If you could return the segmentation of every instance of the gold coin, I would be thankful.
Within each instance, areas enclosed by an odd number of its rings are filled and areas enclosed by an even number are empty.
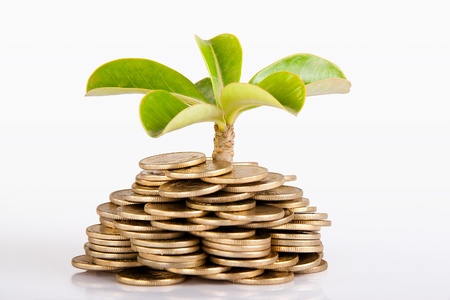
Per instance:
[[[261,258],[265,257],[271,253],[271,248],[268,248],[264,250],[252,251],[229,251],[221,250],[213,248],[203,245],[202,248],[203,251],[211,255],[228,258],[237,258],[241,259],[254,258]]]
[[[113,221],[115,220],[113,220],[108,218],[100,217],[99,218],[100,224],[106,227],[113,229],[115,228],[114,225]]]
[[[176,267],[172,268],[168,268],[165,270],[178,274],[186,275],[203,276],[217,274],[225,272],[231,269],[231,267],[217,265],[209,262],[207,262],[203,265],[198,267],[192,268],[182,268]]]
[[[324,271],[328,268],[328,264],[326,260],[322,259],[321,260],[319,264],[319,265],[312,267],[308,269],[296,272],[296,273],[303,274],[308,274],[320,272]]]
[[[219,226],[211,225],[195,224],[190,222],[185,219],[173,219],[171,220],[152,221],[152,225],[159,228],[169,230],[185,232],[195,232],[215,229]]]
[[[296,273],[302,271],[306,270],[319,265],[321,261],[321,257],[319,253],[302,253],[298,254],[298,258],[299,257],[298,261],[295,265],[287,267],[283,267],[279,269],[275,269],[277,270],[284,271],[288,271]]]
[[[258,162],[233,162],[233,165],[236,166],[244,165],[257,166],[259,165]]]
[[[243,252],[262,251],[271,248],[271,244],[270,243],[258,245],[231,245],[218,243],[203,239],[202,242],[203,245],[213,249],[220,250],[235,252]]]
[[[297,176],[295,175],[286,175],[284,176],[286,181],[287,182],[291,181],[295,181],[297,180]]]
[[[131,242],[128,240],[110,240],[100,239],[89,237],[88,236],[88,241],[93,244],[94,244],[106,246],[128,247],[131,246]]]
[[[194,166],[186,168],[176,169],[169,170],[165,171],[165,175],[172,178],[179,179],[196,179],[214,176],[219,176],[230,172],[233,168],[233,164],[226,161],[206,160],[204,163]]]
[[[309,199],[303,197],[301,198],[291,200],[271,201],[264,201],[263,203],[267,205],[271,205],[276,206],[281,208],[290,209],[308,206],[309,204]]]
[[[163,270],[167,268],[172,268],[176,267],[185,268],[193,268],[201,266],[205,264],[206,260],[191,261],[183,262],[178,262],[174,263],[168,262],[153,261],[148,259],[142,258],[141,256],[137,256],[137,261],[141,264],[149,267],[155,269]]]
[[[136,259],[124,260],[112,260],[97,258],[93,257],[93,261],[95,264],[104,266],[108,267],[125,268],[129,268],[141,266],[142,264],[137,261]]]
[[[120,234],[120,233],[121,232],[116,229],[109,228],[104,226],[100,224],[96,224],[90,226],[86,228],[86,234],[90,237],[102,239],[117,240],[126,240],[128,239]]]
[[[279,252],[301,253],[323,252],[323,247],[322,242],[321,244],[313,246],[282,246],[272,245],[272,250]]]
[[[318,209],[314,206],[306,206],[304,207],[294,208],[291,210],[295,213],[303,213],[314,212]]]
[[[154,181],[165,181],[174,180],[174,179],[165,175],[165,171],[163,170],[143,170],[138,174],[137,173],[136,178],[137,180]]]
[[[242,192],[260,192],[266,190],[272,189],[281,186],[285,182],[284,175],[277,173],[269,172],[267,176],[263,179],[259,181],[241,184],[230,184],[223,188],[224,191],[241,193]]]
[[[181,255],[193,253],[197,252],[200,248],[200,245],[196,245],[187,247],[177,248],[160,248],[146,247],[132,244],[131,248],[140,253],[140,254],[145,253],[155,254],[160,255]]]
[[[237,184],[248,183],[263,180],[268,174],[267,168],[262,167],[258,166],[246,165],[234,165],[232,170],[226,174],[214,177],[200,178],[204,181],[217,184]]]
[[[138,253],[137,252],[123,253],[114,253],[104,252],[93,250],[89,248],[89,243],[85,243],[84,249],[86,254],[87,255],[91,257],[101,258],[106,259],[113,259],[117,260],[124,259],[134,259],[136,258]]]
[[[198,202],[188,199],[190,200],[186,200],[186,206],[191,207],[189,208],[201,210],[209,212],[229,212],[246,211],[252,209],[256,207],[256,200],[248,199],[237,201],[230,203],[208,203]]]
[[[260,258],[253,259],[223,258],[225,257],[210,256],[210,261],[217,264],[225,266],[235,267],[252,268],[258,268],[263,266],[272,264],[277,261],[278,257],[278,252],[272,251],[268,256]]]
[[[230,212],[224,212],[222,211],[216,212],[216,215],[221,218],[233,220],[244,220],[252,222],[256,222],[271,221],[280,219],[284,217],[285,213],[283,209],[273,206],[265,205],[260,205],[251,209],[242,211]]]
[[[291,186],[283,185],[272,189],[263,191],[256,193],[253,197],[253,199],[260,200],[268,201],[285,200],[291,200],[295,199],[300,198],[303,196],[303,190],[297,187]]]
[[[197,251],[197,252],[180,255],[163,255],[147,253],[140,253],[139,255],[143,258],[155,261],[165,262],[169,262],[174,263],[191,261],[206,260],[208,256],[207,254],[202,251]],[[190,274],[185,274],[188,275]]]
[[[270,231],[268,232],[272,238],[273,239],[282,239],[303,240],[314,240],[319,239],[321,238],[321,234],[317,232],[300,231],[294,232],[296,231],[292,231],[288,230],[290,231]]]
[[[296,213],[294,219],[297,220],[323,220],[328,218],[328,214],[326,213]]]
[[[124,197],[126,195],[133,193],[133,191],[129,189],[122,189],[124,190],[120,190],[112,192],[109,197],[110,202],[116,205],[120,206],[125,205],[129,205],[134,203],[125,200]]]
[[[110,202],[105,202],[107,203],[103,203],[97,206],[96,211],[98,215],[102,217],[111,219],[115,220],[119,219],[123,219],[123,217],[119,216],[117,212],[117,208],[120,207]]]
[[[115,225],[113,226],[119,230],[130,231],[136,232],[139,231],[147,232],[154,231],[160,232],[162,230],[159,228],[155,227],[151,225],[150,221],[130,220],[117,220],[112,223]]]
[[[147,203],[144,208],[145,212],[151,215],[162,216],[176,218],[190,218],[201,217],[207,214],[208,212],[191,208],[186,206],[185,202],[178,202],[174,203]]]
[[[206,203],[225,203],[238,201],[243,200],[250,198],[255,194],[253,193],[235,193],[225,192],[221,190],[214,193],[196,197],[190,197],[190,199],[197,202]]]
[[[266,245],[271,243],[271,237],[269,233],[259,232],[258,232],[253,236],[248,238],[242,239],[237,239],[217,238],[213,238],[205,237],[204,240],[206,240],[217,243],[240,246],[240,245],[244,246],[251,245]]]
[[[126,269],[121,271],[116,274],[116,280],[121,283],[130,285],[143,286],[160,286],[171,285],[183,282],[186,278],[185,276],[161,270],[154,270],[147,267],[139,267],[137,268],[132,268]]]
[[[261,268],[265,269],[269,269],[273,270],[283,268],[289,267],[293,266],[297,264],[299,260],[299,258],[298,254],[292,253],[280,253],[279,252],[277,261],[270,265],[262,266]]]
[[[203,231],[193,231],[189,233],[193,234],[193,235],[205,238],[217,238],[222,239],[220,238],[229,239],[243,239],[253,237],[256,233],[254,229],[250,229],[234,227],[219,227],[219,228],[211,230]]]
[[[292,281],[294,278],[294,274],[291,272],[282,272],[272,271],[268,270],[270,271],[266,271],[260,275],[255,277],[242,279],[239,279],[229,280],[234,283],[253,285],[269,285],[286,283]]]
[[[283,239],[279,239],[273,238],[271,242],[273,244],[271,245],[282,246],[296,246],[300,247],[307,246],[316,246],[321,244],[321,242],[319,239],[311,240],[301,240]]]
[[[140,179],[136,178],[136,183],[142,186],[148,187],[151,188],[157,188],[161,186],[163,184],[170,181],[153,181]]]
[[[200,239],[196,237],[190,236],[184,236],[179,238],[171,239],[145,240],[136,239],[132,239],[131,242],[135,245],[146,247],[163,248],[170,248],[187,247],[196,245],[200,243]]]
[[[148,195],[142,195],[134,193],[124,196],[125,200],[130,202],[137,203],[151,203],[172,202],[177,202],[181,200],[179,199],[171,198],[158,196]]]
[[[192,223],[196,224],[200,224],[218,226],[234,226],[246,224],[249,222],[247,221],[240,221],[223,219],[213,215],[207,215],[202,217],[196,218],[188,218],[187,220]]]
[[[159,190],[159,194],[164,197],[182,198],[186,198],[199,196],[213,193],[217,191],[222,189],[225,185],[221,185],[204,182],[198,179],[194,179],[190,180],[181,180],[171,181],[164,184],[160,186]]]
[[[166,231],[161,230],[160,232],[152,231],[148,232],[144,232],[140,231],[141,232],[127,231],[121,230],[122,235],[131,239],[171,239],[180,237],[184,235],[185,234],[184,232]]]
[[[117,210],[118,214],[124,218],[125,218],[133,220],[148,221],[155,220],[165,220],[172,219],[171,217],[167,217],[155,216],[147,214],[144,210],[144,208],[145,204],[133,204],[135,205],[120,206]]]
[[[206,157],[205,154],[198,152],[173,152],[171,153],[167,153],[156,155],[151,156],[143,159],[139,162],[139,166],[143,169],[150,170],[164,170],[180,168],[184,168],[200,164],[206,161]]]
[[[257,222],[241,225],[239,226],[246,228],[267,228],[280,225],[285,224],[293,220],[294,216],[294,213],[288,209],[287,210],[286,208],[284,217],[277,220],[271,221],[261,222]]]
[[[302,221],[296,221],[294,220],[290,222],[282,225],[271,227],[270,228],[270,229],[274,229],[279,230],[277,229],[286,230],[292,230],[311,231],[318,231],[322,228],[321,227],[316,225],[306,224],[298,223]]]
[[[131,191],[134,193],[142,195],[147,195],[158,196],[159,194],[158,190],[158,186],[147,186],[141,185],[136,182],[134,182],[131,187]]]
[[[331,226],[331,224],[332,224],[330,220],[296,220],[293,222],[298,222],[298,224],[301,224],[315,226]]]
[[[236,268],[232,268],[227,271],[221,273],[208,275],[202,275],[201,277],[206,279],[219,280],[228,280],[228,281],[241,279],[254,277],[259,275],[263,273],[265,271],[261,269],[245,268],[240,268],[234,267]]]
[[[72,259],[72,266],[79,269],[95,271],[114,271],[122,269],[123,268],[104,266],[98,265],[93,262],[93,258],[89,256],[85,255],[80,255],[73,258]]]
[[[130,247],[125,246],[121,247],[115,246],[106,246],[94,244],[89,242],[87,246],[91,249],[95,251],[110,253],[127,253],[136,252],[129,246]]]

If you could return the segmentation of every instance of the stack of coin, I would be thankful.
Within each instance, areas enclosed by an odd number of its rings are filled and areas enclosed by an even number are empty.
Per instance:
[[[295,273],[312,273],[327,269],[327,263],[323,258],[323,248],[318,231],[324,226],[331,226],[327,213],[317,213],[315,207],[310,206],[301,189],[284,183],[296,180],[296,176],[271,172],[255,163],[232,163],[213,160],[198,152],[176,152],[150,156],[138,162],[141,169],[130,189],[125,189],[112,192],[108,202],[98,205],[97,212],[100,217],[100,223],[89,227],[87,231],[89,241],[85,246],[86,254],[73,258],[72,263],[74,267],[87,270],[116,271],[117,280],[122,283],[138,285],[161,285],[178,283],[185,279],[184,275],[193,275],[215,280],[224,280],[244,284],[277,284],[291,281]]]

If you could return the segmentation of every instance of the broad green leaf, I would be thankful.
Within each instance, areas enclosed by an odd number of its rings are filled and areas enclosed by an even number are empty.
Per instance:
[[[349,92],[343,87],[347,86],[349,89],[349,82],[345,80],[346,78],[341,69],[332,62],[311,54],[296,54],[282,59],[272,64],[258,72],[250,81],[250,83],[257,84],[272,73],[283,71],[287,71],[298,75],[302,80],[306,86],[316,82],[334,78],[339,78],[344,80],[336,82],[328,81],[330,82],[325,81],[321,84],[329,84],[329,86],[321,85],[323,87],[311,89],[311,91],[315,90],[314,95],[319,95],[316,93],[320,90],[324,90],[327,94],[336,93]]]
[[[140,117],[143,126],[149,135],[153,137],[157,137],[167,133],[195,123],[210,121],[215,122],[220,128],[224,128],[225,124],[223,119],[223,115],[221,110],[215,106],[207,103],[196,104],[191,106],[182,101],[178,96],[162,90],[158,90],[147,93],[142,99],[140,106]]]
[[[279,101],[285,108],[287,110],[293,114],[298,114],[302,107],[306,96],[306,91],[305,86],[301,79],[296,75],[292,73],[288,72],[277,72],[268,76],[258,83],[257,85],[267,91]]]
[[[211,80],[209,77],[207,77],[203,79],[195,83],[195,84],[205,97],[210,104],[216,105],[216,101],[214,97],[214,93]]]
[[[90,77],[87,84],[87,95],[89,96],[125,94],[130,93],[147,93],[152,90],[164,90],[204,101],[207,101],[203,95],[199,90],[191,81],[181,74],[174,70],[160,63],[145,59],[131,58],[120,59],[109,62],[96,69]]]
[[[231,83],[224,88],[223,90],[221,99],[226,122],[228,124],[234,124],[234,123],[241,112],[248,109],[260,106],[270,106],[286,110],[291,113],[291,109],[284,106],[272,95],[267,91],[257,85],[242,83]]]
[[[223,88],[227,85],[233,82],[239,82],[241,74],[242,62],[242,49],[239,40],[234,35],[228,34],[221,34],[209,40],[204,40],[196,36],[197,43],[204,59],[209,72],[216,101],[220,108],[220,99]]]
[[[311,83],[306,86],[307,96],[323,95],[330,94],[344,94],[350,92],[351,84],[349,80],[338,78],[331,78]]]

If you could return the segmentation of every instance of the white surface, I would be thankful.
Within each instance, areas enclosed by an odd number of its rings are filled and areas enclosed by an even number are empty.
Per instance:
[[[0,227],[0,299],[223,299],[234,298],[259,299],[450,299],[449,277],[450,189],[450,107],[448,94],[450,59],[449,21],[443,1],[361,1],[192,1],[71,1],[9,1],[0,11],[0,80],[2,89],[0,113],[0,186],[2,191]],[[121,57],[145,57],[164,63],[195,81],[207,75],[193,35],[209,38],[224,32],[234,33],[241,41],[244,53],[242,82],[271,62],[297,52],[310,52],[331,60],[341,67],[354,85],[350,94],[309,98],[298,119],[274,109],[258,109],[242,115],[236,124],[236,160],[256,161],[274,171],[298,176],[297,185],[320,211],[329,213],[333,226],[322,230],[326,258],[330,264],[329,271],[311,276],[297,277],[293,283],[277,286],[253,287],[195,280],[171,287],[145,289],[116,284],[113,277],[99,274],[87,275],[70,266],[71,257],[82,254],[86,227],[98,222],[95,206],[108,200],[109,192],[130,186],[139,170],[137,163],[143,157],[164,152],[194,150],[210,153],[212,149],[212,124],[195,125],[155,140],[146,136],[137,117],[139,96],[84,98],[85,83],[92,71],[102,63]]]

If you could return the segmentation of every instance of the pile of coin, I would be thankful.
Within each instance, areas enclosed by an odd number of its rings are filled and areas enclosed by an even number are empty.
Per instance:
[[[323,247],[319,232],[322,226],[331,226],[327,213],[318,213],[304,196],[302,189],[284,183],[296,180],[295,174],[288,176],[272,172],[254,162],[234,163],[213,160],[198,152],[173,152],[144,158],[138,163],[141,169],[130,189],[117,190],[110,194],[109,201],[96,206],[100,224],[91,225],[85,230],[89,240],[84,246],[85,254],[72,258],[72,265],[78,269],[116,272],[117,281],[125,284],[146,286],[175,284],[184,281],[187,276],[198,276],[213,280],[224,280],[244,284],[278,284],[292,281],[295,274],[315,273],[327,269],[327,262],[323,258]]]

